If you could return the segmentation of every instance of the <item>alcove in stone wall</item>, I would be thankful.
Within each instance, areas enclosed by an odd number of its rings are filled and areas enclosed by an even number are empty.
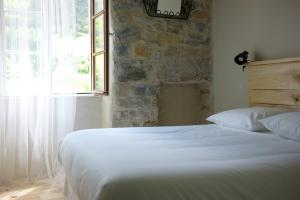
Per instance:
[[[159,125],[165,126],[174,125],[190,125],[197,124],[201,123],[201,103],[200,88],[198,84],[189,83],[191,84],[161,84],[160,89],[160,94],[158,98],[158,119]]]

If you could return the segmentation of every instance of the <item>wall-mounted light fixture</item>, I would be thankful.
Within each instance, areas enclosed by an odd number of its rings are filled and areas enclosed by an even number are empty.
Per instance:
[[[243,69],[242,67],[243,71],[244,71],[247,66],[248,62],[249,64],[248,57],[249,53],[246,51],[243,52],[237,55],[234,59],[235,63],[238,65],[244,66],[243,67]]]
[[[156,17],[169,18],[176,19],[180,19],[187,20],[189,16],[193,6],[193,1],[191,0],[143,0],[145,8],[146,11],[149,16]]]

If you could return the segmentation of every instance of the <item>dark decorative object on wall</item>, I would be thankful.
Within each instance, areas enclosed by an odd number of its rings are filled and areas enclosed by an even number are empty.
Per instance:
[[[246,51],[243,52],[237,55],[234,59],[235,63],[239,65],[243,66],[243,72],[247,66],[247,65],[249,61],[248,62],[248,57],[249,53]]]
[[[180,12],[175,13],[172,11],[166,11],[158,10],[158,1],[160,0],[143,0],[145,8],[146,11],[149,16],[156,17],[169,18],[176,19],[180,19],[184,20],[188,19],[188,18],[193,7],[193,1],[191,0],[181,0],[181,8]]]

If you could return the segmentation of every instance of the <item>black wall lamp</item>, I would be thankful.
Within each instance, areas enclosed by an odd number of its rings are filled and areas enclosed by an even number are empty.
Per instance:
[[[247,66],[247,65],[249,62],[248,57],[249,53],[246,51],[243,52],[237,55],[234,59],[235,63],[238,65],[243,66],[242,70],[243,68],[243,72]]]
[[[170,0],[143,0],[145,8],[146,11],[149,16],[176,19],[180,19],[184,20],[188,19],[188,18],[193,7],[193,1],[191,0],[178,0],[174,1]],[[169,5],[173,7],[173,9],[167,9],[166,10],[165,5]]]

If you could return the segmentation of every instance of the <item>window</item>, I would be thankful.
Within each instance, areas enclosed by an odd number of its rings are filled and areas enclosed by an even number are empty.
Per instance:
[[[0,32],[1,55],[0,59],[4,60],[5,95],[18,95],[25,92],[24,88],[26,83],[27,92],[35,93],[46,88],[50,88],[52,94],[81,93],[89,93],[108,94],[108,0],[61,0],[57,1],[49,0],[3,0],[0,6],[0,22],[4,28]]]
[[[91,19],[92,51],[91,57],[92,59],[92,88],[94,92],[106,94],[108,93],[108,0],[91,0]]]

